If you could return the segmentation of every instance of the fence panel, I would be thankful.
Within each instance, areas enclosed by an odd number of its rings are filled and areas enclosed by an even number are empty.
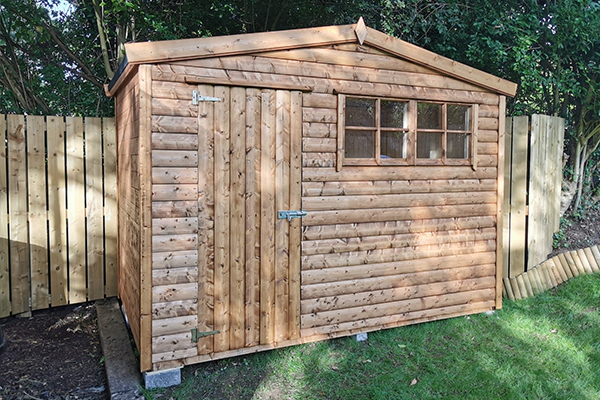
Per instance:
[[[564,120],[561,118],[542,115],[533,115],[530,138],[529,187],[528,194],[529,213],[528,226],[528,243],[527,270],[533,269],[537,265],[546,260],[547,255],[552,252],[553,234],[559,229],[560,217],[559,213],[560,207],[560,190],[562,182],[562,161],[564,130]]]
[[[560,195],[562,180],[562,161],[564,134],[564,122],[562,118],[539,115],[532,115],[530,124],[529,117],[507,117],[506,154],[512,155],[505,158],[505,179],[510,181],[510,188],[506,185],[503,217],[508,223],[504,231],[504,277],[513,278],[543,262],[552,250],[553,235],[559,228]]]
[[[0,115],[0,220],[0,318],[28,311],[92,300],[116,294],[116,182],[115,169],[116,165],[114,119],[87,118],[47,116]]]

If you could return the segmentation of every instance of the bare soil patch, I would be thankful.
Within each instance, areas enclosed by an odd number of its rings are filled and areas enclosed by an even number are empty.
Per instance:
[[[594,205],[586,210],[584,214],[575,216],[571,215],[567,215],[561,219],[560,231],[554,237],[554,250],[550,256],[562,253],[566,251],[585,248],[596,245],[600,245],[600,205]]]
[[[34,312],[30,318],[11,317],[0,320],[0,324],[6,339],[6,345],[0,356],[0,400],[25,399],[83,399],[98,400],[107,398],[108,391],[98,331],[95,306],[91,304],[68,306]]]

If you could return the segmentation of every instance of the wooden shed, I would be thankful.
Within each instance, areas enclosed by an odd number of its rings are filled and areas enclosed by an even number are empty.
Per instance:
[[[516,85],[364,26],[362,18],[357,24],[231,36],[127,44],[123,67],[106,91],[115,98],[118,145],[119,263],[119,293],[140,353],[142,371],[159,370],[307,342],[498,309],[501,305],[502,254],[501,250],[505,97],[515,95]]]

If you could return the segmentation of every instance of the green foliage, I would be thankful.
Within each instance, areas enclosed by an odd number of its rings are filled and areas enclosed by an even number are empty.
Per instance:
[[[553,236],[553,248],[556,249],[563,247],[567,247],[569,245],[568,238],[566,233],[566,229],[572,225],[572,222],[567,218],[561,217],[560,220],[559,229]]]

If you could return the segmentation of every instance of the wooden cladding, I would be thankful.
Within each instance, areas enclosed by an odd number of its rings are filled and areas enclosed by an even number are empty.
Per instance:
[[[133,107],[118,109],[132,124],[123,123],[122,163],[124,188],[121,210],[126,217],[122,223],[123,253],[132,263],[120,273],[131,289],[120,292],[128,311],[142,357],[142,369],[162,369],[339,336],[484,311],[500,306],[497,273],[499,169],[502,136],[498,131],[504,108],[498,93],[391,55],[382,49],[350,43],[331,43],[314,47],[170,60],[144,65],[117,94],[118,101],[131,93],[138,98]],[[381,116],[368,128],[379,133],[379,165],[344,165],[345,101],[345,97],[376,98],[380,108],[395,113],[426,103],[458,108],[457,117],[435,131],[443,135],[463,135],[465,140],[454,140],[456,164],[422,165],[416,159],[417,121],[385,121]],[[289,220],[278,218],[278,211],[305,210],[306,216]],[[406,152],[389,144],[395,134],[407,136]],[[192,104],[192,90],[210,100]],[[210,334],[192,342],[192,329]],[[349,130],[362,131],[359,120]],[[391,156],[405,164],[385,161]]]
[[[111,119],[45,116],[0,115],[0,261],[0,318],[29,311],[93,300],[116,295],[117,287],[116,247],[117,243],[115,121]]]
[[[153,130],[160,130],[165,139],[153,140],[153,289],[152,362],[159,363],[176,359],[298,339],[300,335],[300,220],[277,219],[278,210],[300,209],[301,194],[302,98],[300,92],[223,86],[198,85],[199,95],[220,98],[215,102],[199,102],[195,124],[184,116],[167,121],[160,115],[153,115]],[[183,131],[198,133],[188,138],[189,146],[165,146],[171,136]],[[200,332],[220,331],[216,334],[201,338],[196,346],[188,338],[191,327],[196,327]],[[174,341],[180,344],[170,347],[165,344]],[[153,104],[163,104],[162,100],[153,100]],[[153,109],[157,114],[163,108]]]

